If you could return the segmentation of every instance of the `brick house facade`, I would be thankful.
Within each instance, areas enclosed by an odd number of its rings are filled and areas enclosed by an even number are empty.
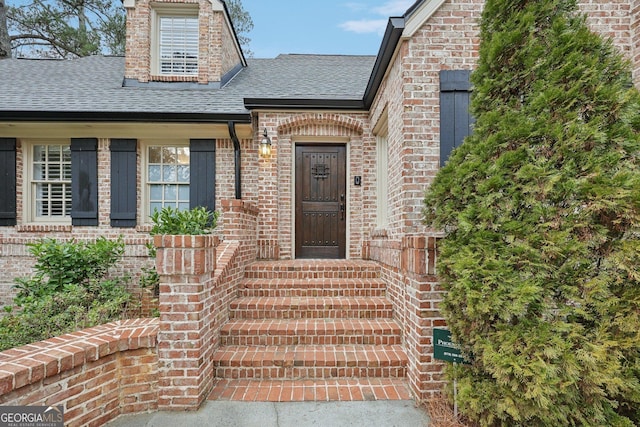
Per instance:
[[[298,173],[303,156],[334,156],[336,147],[344,147],[344,194],[336,193],[331,207],[316,208],[343,221],[344,244],[337,257],[353,260],[366,259],[379,263],[397,319],[403,328],[405,350],[409,355],[409,379],[420,396],[440,388],[439,365],[432,364],[429,339],[432,327],[445,325],[436,307],[442,296],[435,275],[435,242],[442,234],[421,224],[423,195],[450,150],[468,133],[468,73],[477,62],[481,0],[419,0],[401,17],[391,17],[377,57],[305,55],[283,55],[273,59],[244,59],[223,2],[214,0],[124,0],[127,16],[126,58],[93,57],[67,61],[0,60],[0,74],[13,78],[0,80],[0,175],[6,184],[0,194],[0,300],[8,303],[14,279],[30,273],[33,263],[25,245],[43,237],[82,240],[123,235],[127,247],[122,269],[133,273],[151,264],[145,245],[149,240],[148,216],[153,206],[201,203],[218,210],[223,203],[239,198],[258,207],[254,246],[246,261],[299,259],[314,244],[301,242],[303,232],[322,223],[296,223],[304,216],[317,214],[306,210]],[[578,1],[593,29],[609,37],[632,62],[635,83],[640,85],[640,0]],[[183,30],[197,30],[193,54],[170,52],[181,40],[174,33],[165,52],[162,26],[165,18]],[[64,177],[38,177],[34,164],[56,164],[71,175]],[[311,173],[320,181],[333,171],[334,163],[317,160]],[[156,170],[184,170],[189,165],[189,178],[152,177]],[[87,209],[74,204],[85,189],[94,192]],[[272,147],[269,156],[260,155],[260,144],[266,135]],[[216,234],[229,239],[224,214]],[[185,148],[189,148],[189,163],[179,163]],[[168,148],[175,156],[153,158]],[[88,186],[73,181],[87,173]],[[188,189],[189,197],[178,194]]]

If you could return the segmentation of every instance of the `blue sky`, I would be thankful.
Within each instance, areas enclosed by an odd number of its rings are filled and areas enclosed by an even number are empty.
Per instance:
[[[378,53],[389,16],[401,16],[416,0],[325,0],[321,1],[307,0],[242,0],[243,7],[251,16],[254,23],[254,30],[247,35],[251,38],[250,48],[256,58],[272,58],[282,53],[335,54],[358,55],[374,55]]]

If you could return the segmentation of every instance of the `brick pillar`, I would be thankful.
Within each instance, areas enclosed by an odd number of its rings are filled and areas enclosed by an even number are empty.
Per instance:
[[[401,268],[405,290],[404,310],[406,315],[404,319],[405,343],[405,348],[409,357],[408,378],[411,389],[416,395],[419,401],[427,400],[444,387],[445,383],[442,373],[443,362],[433,359],[433,345],[432,340],[433,328],[445,326],[445,322],[439,309],[443,294],[436,275],[437,247],[438,236],[410,235],[402,238],[401,251]]]
[[[242,200],[230,199],[221,201],[222,220],[224,221],[224,241],[236,240],[241,242],[242,250],[242,258],[243,262],[247,263],[255,261],[258,253],[257,244],[257,220],[259,211],[255,204]]]
[[[159,298],[160,326],[158,336],[159,381],[158,406],[159,410],[171,410],[175,411],[196,410],[205,399],[213,384],[213,368],[210,361],[213,350],[211,324],[216,313],[208,313],[208,298],[211,293],[212,279],[216,264],[216,247],[218,243],[217,237],[209,235],[187,236],[154,235],[154,244],[157,249],[156,266],[160,279],[160,294]]]

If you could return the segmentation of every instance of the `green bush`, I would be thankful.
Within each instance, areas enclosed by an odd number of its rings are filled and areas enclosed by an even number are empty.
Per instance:
[[[100,238],[93,242],[86,243],[68,242],[61,242],[51,239],[47,239],[28,245],[31,254],[36,257],[35,274],[28,278],[17,279],[18,294],[14,300],[14,307],[5,308],[8,314],[0,319],[0,350],[19,346],[88,327],[94,326],[127,317],[130,310],[135,308],[132,297],[125,287],[128,279],[124,277],[107,279],[108,270],[115,265],[124,252],[124,244],[121,238],[115,241]]]
[[[190,210],[180,210],[170,207],[165,207],[161,210],[155,210],[151,217],[153,224],[151,235],[196,235],[209,234],[217,226],[218,212],[216,211],[212,212],[203,207],[197,207]]]
[[[487,0],[483,9],[479,66],[472,75],[474,90],[471,109],[476,119],[474,133],[454,153],[438,174],[425,199],[426,222],[449,232],[441,247],[439,270],[446,293],[442,308],[455,339],[474,357],[471,365],[448,368],[449,379],[458,378],[460,411],[485,426],[629,426],[640,422],[640,98],[630,79],[630,67],[610,42],[590,32],[583,17],[577,13],[574,0]]]

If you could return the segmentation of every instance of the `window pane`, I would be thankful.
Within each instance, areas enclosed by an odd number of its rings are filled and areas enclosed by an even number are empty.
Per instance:
[[[149,147],[149,160],[148,158],[149,163],[161,163],[162,159],[161,154],[161,147]]]
[[[68,163],[63,164],[63,177],[62,175],[63,180],[68,181],[72,180],[71,179],[71,166],[70,162]]]
[[[177,199],[177,186],[175,185],[165,185],[164,190],[164,199],[167,201],[176,201]]]
[[[177,163],[183,165],[189,165],[190,163],[190,149],[187,147],[178,147],[177,150]]]
[[[150,197],[151,201],[162,200],[162,185],[153,185],[151,186],[150,187]]]
[[[163,181],[166,182],[176,182],[177,180],[176,171],[176,167],[174,166],[163,166]]]
[[[161,166],[149,166],[149,175],[148,180],[151,182],[160,182],[161,180]]]
[[[48,179],[53,180],[58,180],[62,177],[61,176],[60,164],[51,164],[49,167]]]
[[[178,205],[178,209],[184,211],[191,209],[189,203],[179,203]]]
[[[174,147],[162,147],[162,163],[169,164],[175,164],[176,162],[176,148]]]
[[[180,182],[184,183],[188,183],[190,179],[190,167],[188,166],[178,166],[177,170],[178,174],[177,181]]]
[[[42,164],[34,164],[34,179],[37,180],[42,180],[44,179],[43,166]]]
[[[38,145],[34,147],[34,162],[42,162],[46,161],[46,146]]]
[[[190,192],[189,187],[188,185],[183,185],[179,186],[179,200],[186,201],[188,201],[190,195],[189,190]]]

